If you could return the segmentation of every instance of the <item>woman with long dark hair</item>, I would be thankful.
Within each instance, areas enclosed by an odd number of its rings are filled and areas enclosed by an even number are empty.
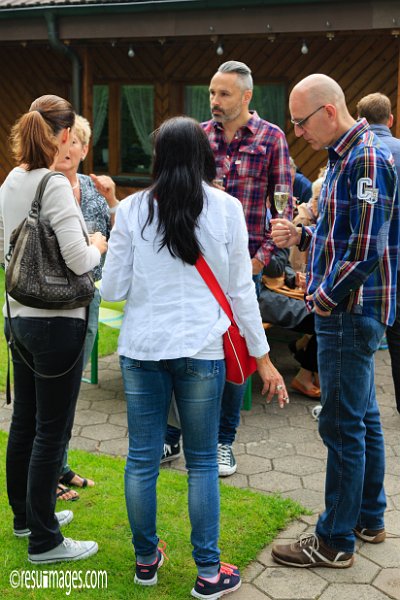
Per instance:
[[[225,368],[222,338],[230,323],[194,265],[202,253],[230,301],[237,321],[244,333],[250,353],[255,356],[268,401],[277,393],[281,407],[288,399],[283,379],[267,357],[269,348],[262,325],[254,288],[245,221],[240,202],[209,184],[215,176],[214,158],[206,136],[196,121],[186,117],[176,117],[165,122],[156,133],[153,175],[153,184],[149,189],[129,197],[120,203],[103,272],[101,294],[107,300],[127,300],[119,341],[120,361],[128,410],[129,448],[125,473],[125,494],[136,557],[135,583],[145,585],[157,584],[157,571],[164,559],[156,528],[156,485],[172,393],[174,392],[181,422],[184,450],[189,479],[189,512],[192,529],[191,539],[198,576],[191,594],[198,598],[218,597],[240,587],[240,576],[237,567],[220,563],[219,538],[219,500],[217,450],[220,403],[225,377]]]
[[[11,319],[5,318],[5,333],[9,340],[11,325],[15,342],[11,347],[14,370],[14,405],[7,451],[7,489],[9,502],[14,514],[14,534],[18,537],[29,537],[28,554],[29,561],[38,564],[83,559],[97,552],[97,544],[91,541],[79,542],[63,537],[59,527],[68,523],[74,518],[71,511],[54,512],[56,500],[56,489],[65,447],[70,438],[82,372],[83,353],[76,361],[83,344],[85,333],[85,308],[44,310],[24,306],[9,296]],[[11,233],[28,214],[37,188],[42,179],[53,167],[57,157],[63,157],[69,151],[69,137],[74,124],[75,114],[69,102],[57,96],[45,95],[35,100],[28,111],[15,124],[11,133],[11,147],[18,166],[10,172],[0,190],[0,263],[4,263]],[[67,266],[78,275],[93,270],[108,246],[102,233],[94,233],[88,246],[85,223],[76,204],[70,184],[61,173],[50,178],[42,197],[41,218],[49,222],[58,240],[61,252]],[[2,313],[7,316],[6,306]],[[51,377],[40,377],[38,373]]]

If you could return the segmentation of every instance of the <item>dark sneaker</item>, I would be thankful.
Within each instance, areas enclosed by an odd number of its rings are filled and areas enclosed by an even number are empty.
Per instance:
[[[70,523],[73,519],[73,512],[69,510],[60,511],[55,513],[57,519],[60,527],[62,527]],[[31,532],[29,528],[22,529],[14,529],[13,532],[16,537],[25,537],[30,536]]]
[[[60,562],[83,560],[97,553],[98,549],[97,543],[93,541],[76,541],[69,538],[64,538],[63,542],[49,551],[37,554],[28,554],[28,561],[34,564],[46,564]]]
[[[365,528],[360,527],[362,526],[356,526],[354,530],[354,534],[360,539],[364,541],[369,543],[376,544],[380,543],[384,541],[386,537],[386,533],[385,529],[372,530]]]
[[[218,465],[218,473],[220,477],[224,477],[229,476],[235,473],[237,469],[236,461],[231,446],[223,444],[218,444],[218,453],[217,457]]]
[[[165,554],[166,542],[159,541],[162,546],[157,548],[157,557],[155,561],[151,564],[143,564],[136,562],[136,570],[134,579],[134,583],[144,586],[152,586],[157,584],[158,577],[157,573],[158,569],[162,566],[164,561],[164,557],[167,558]]]
[[[338,551],[326,545],[315,533],[310,534],[302,534],[297,542],[286,545],[274,545],[271,553],[274,560],[281,564],[294,567],[317,567],[346,568],[352,566],[354,559],[353,553],[346,553],[342,551]]]
[[[179,458],[181,454],[181,448],[179,443],[175,445],[164,444],[163,455],[162,453],[161,461],[159,462],[164,463],[169,462]]]
[[[205,580],[198,576],[194,587],[191,592],[192,596],[199,599],[216,600],[222,596],[238,589],[241,585],[240,573],[236,566],[221,562],[220,567],[220,576],[218,581],[214,583]]]

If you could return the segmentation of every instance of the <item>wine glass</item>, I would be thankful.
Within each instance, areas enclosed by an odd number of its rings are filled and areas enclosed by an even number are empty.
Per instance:
[[[290,195],[290,186],[285,184],[276,184],[274,190],[274,199],[275,207],[280,217],[282,216],[285,209],[287,205]]]

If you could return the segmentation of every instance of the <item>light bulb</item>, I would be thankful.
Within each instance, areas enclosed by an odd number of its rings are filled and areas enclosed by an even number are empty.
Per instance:
[[[305,41],[303,39],[303,42],[301,48],[301,53],[304,55],[306,55],[309,51],[308,47]]]
[[[135,55],[134,49],[133,49],[132,45],[130,45],[128,51],[128,56],[129,58],[133,58]]]
[[[216,52],[218,56],[219,54],[219,56],[223,55],[224,51],[223,47],[221,43],[219,43],[218,47],[217,45]]]

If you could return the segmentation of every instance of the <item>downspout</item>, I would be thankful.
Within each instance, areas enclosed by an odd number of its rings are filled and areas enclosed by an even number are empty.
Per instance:
[[[51,47],[56,51],[66,56],[72,62],[72,104],[76,113],[80,114],[81,108],[81,63],[78,55],[69,47],[62,43],[58,35],[57,25],[54,13],[50,12],[45,12],[45,18],[47,23],[48,39]]]

